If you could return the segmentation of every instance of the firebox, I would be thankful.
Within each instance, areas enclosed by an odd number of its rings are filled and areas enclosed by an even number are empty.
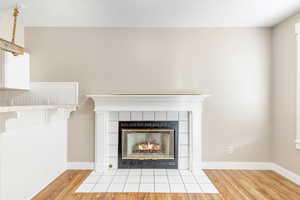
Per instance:
[[[119,136],[118,159],[118,168],[161,168],[178,169],[178,121],[119,121]]]

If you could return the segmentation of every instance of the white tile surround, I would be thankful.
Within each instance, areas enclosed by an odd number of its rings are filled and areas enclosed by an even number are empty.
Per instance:
[[[188,117],[188,113],[184,111],[180,112],[174,111],[169,112],[165,111],[160,111],[156,112],[148,111],[144,112],[140,111],[129,112],[129,111],[117,112],[109,112],[108,135],[109,153],[107,157],[108,164],[111,164],[113,169],[117,169],[118,167],[118,121],[144,121],[148,120],[155,121],[179,121],[179,146],[178,150],[179,154],[178,163],[178,169],[189,169],[189,155],[188,148],[189,150],[188,141],[189,136],[188,125],[189,122]]]
[[[196,175],[187,170],[159,169],[119,169],[117,170],[109,170],[102,172],[92,172],[79,187],[76,192],[86,193],[93,192],[99,193],[104,192],[144,192],[167,193],[219,193],[217,189],[203,171],[199,171]]]
[[[125,121],[129,120],[142,121],[157,120],[161,121],[166,120],[179,121],[179,160],[178,158],[179,169],[187,169],[195,173],[202,170],[202,103],[208,95],[192,94],[188,95],[180,94],[162,95],[158,94],[130,95],[119,95],[87,95],[87,97],[92,98],[95,104],[95,171],[99,173],[110,169],[110,163],[115,170],[117,167],[117,157],[118,145],[117,141],[118,135],[118,121]]]

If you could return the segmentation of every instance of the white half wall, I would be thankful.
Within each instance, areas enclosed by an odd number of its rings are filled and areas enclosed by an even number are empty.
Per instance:
[[[9,131],[0,134],[2,145],[1,149],[2,155],[2,172],[1,176],[2,184],[2,195],[0,199],[21,200],[30,199],[63,172],[67,169],[67,120],[60,120],[51,122]]]

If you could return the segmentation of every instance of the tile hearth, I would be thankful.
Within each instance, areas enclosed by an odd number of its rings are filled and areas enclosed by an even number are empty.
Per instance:
[[[92,172],[79,187],[75,192],[82,192],[87,193],[92,192],[96,193],[107,192],[145,192],[168,193],[219,193],[218,191],[203,171],[199,171],[196,175],[187,170],[159,169],[119,169],[117,170],[108,170],[100,173]]]

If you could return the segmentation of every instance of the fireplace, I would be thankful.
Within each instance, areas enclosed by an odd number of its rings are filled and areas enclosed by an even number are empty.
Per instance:
[[[140,160],[128,160],[122,159],[122,139],[119,135],[119,121],[128,121],[145,122],[150,121],[154,122],[161,121],[177,121],[179,125],[179,131],[175,128],[162,127],[162,128],[175,129],[175,160],[161,160],[161,167],[156,163],[151,162],[157,168],[169,168],[188,169],[194,172],[200,171],[203,167],[202,158],[202,109],[204,100],[210,95],[191,94],[187,95],[181,94],[168,94],[164,95],[158,94],[128,95],[124,94],[120,95],[114,94],[112,95],[87,95],[94,100],[95,106],[95,165],[94,167],[96,172],[103,172],[104,170],[122,168],[137,168],[146,167],[150,168],[145,159],[141,164]],[[143,128],[143,126],[136,126],[132,127],[128,124],[124,129],[145,129],[147,125]],[[179,136],[181,144],[177,146]],[[147,160],[150,162],[153,160]]]
[[[118,159],[118,168],[161,168],[178,169],[178,121],[119,121],[119,136]]]

